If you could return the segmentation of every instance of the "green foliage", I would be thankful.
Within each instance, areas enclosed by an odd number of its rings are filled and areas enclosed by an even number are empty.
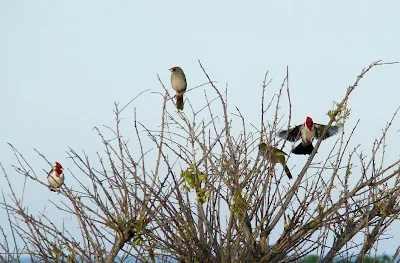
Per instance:
[[[390,258],[386,255],[382,256],[372,257],[366,257],[364,262],[367,263],[383,263],[390,262]]]
[[[145,217],[141,217],[137,219],[128,217],[128,218],[125,217],[123,218],[119,216],[115,216],[114,221],[108,220],[105,223],[105,225],[116,231],[128,232],[133,239],[133,241],[136,245],[140,245],[142,244],[144,240],[142,236],[142,232],[146,229],[147,224],[149,223],[149,219]]]
[[[189,191],[193,189],[195,190],[197,198],[197,200],[201,202],[202,204],[206,202],[209,196],[209,191],[204,186],[202,189],[202,183],[206,184],[208,179],[206,174],[200,172],[194,165],[190,165],[187,169],[187,170],[182,172],[181,175],[184,179],[186,183],[183,187],[183,189]]]
[[[231,207],[231,211],[235,213],[236,214],[242,214],[240,213],[247,210],[248,205],[245,198],[244,199],[240,192],[239,193],[233,196],[230,206]]]
[[[368,263],[383,263],[390,262],[390,257],[386,255],[382,255],[384,256],[368,257],[367,256],[363,262]],[[303,263],[315,263],[319,262],[320,256],[316,255],[309,255],[300,261]],[[355,261],[355,258],[351,260],[347,259],[341,260],[343,259],[336,259],[335,262],[340,263],[351,263]]]
[[[344,102],[340,103],[334,102],[336,106],[336,109],[334,110],[329,110],[327,114],[330,118],[332,120],[339,124],[337,125],[342,125],[345,120],[349,118],[351,110],[352,109],[347,108],[345,103]]]
[[[306,256],[302,262],[305,263],[314,263],[318,262],[319,256],[317,255],[310,255]]]
[[[49,250],[49,254],[54,256],[54,258],[61,258],[61,257],[63,254],[61,249],[54,243],[52,243],[52,247],[50,252]]]

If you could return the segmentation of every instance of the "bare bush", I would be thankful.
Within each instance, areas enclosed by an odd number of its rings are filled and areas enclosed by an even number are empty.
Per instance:
[[[160,127],[151,128],[140,122],[135,115],[134,123],[136,148],[132,150],[131,143],[121,130],[122,114],[128,105],[121,108],[115,103],[115,127],[95,128],[105,149],[96,156],[88,156],[71,149],[67,152],[75,166],[66,174],[67,180],[59,193],[63,200],[60,204],[50,201],[59,212],[72,216],[79,226],[79,233],[66,224],[57,224],[46,212],[31,215],[11,183],[7,171],[3,168],[3,173],[8,182],[8,195],[3,194],[1,205],[4,214],[9,220],[9,226],[0,226],[3,236],[1,260],[5,262],[17,262],[20,255],[29,255],[33,261],[54,262],[121,262],[128,259],[140,262],[293,262],[313,252],[321,255],[320,262],[332,262],[335,257],[349,258],[356,255],[358,262],[362,262],[387,229],[399,216],[400,160],[384,165],[386,138],[397,111],[384,129],[381,138],[377,140],[369,156],[362,154],[357,148],[347,149],[357,127],[346,127],[346,121],[351,117],[348,100],[365,74],[375,67],[385,64],[377,61],[362,70],[353,84],[348,87],[341,101],[328,113],[329,123],[324,132],[333,124],[343,125],[343,131],[334,147],[323,163],[312,163],[322,140],[317,141],[314,149],[298,175],[289,182],[280,168],[275,170],[268,157],[257,152],[259,143],[265,141],[277,146],[276,132],[285,125],[291,126],[291,100],[287,74],[277,94],[271,97],[265,93],[269,83],[266,73],[262,89],[261,114],[259,127],[247,124],[239,109],[233,115],[228,113],[228,101],[227,90],[218,89],[200,63],[201,68],[208,80],[209,89],[204,94],[205,104],[200,110],[186,105],[185,111],[167,111],[167,105],[172,103],[169,91],[160,80],[164,89]],[[16,159],[15,172],[46,190],[47,184],[43,175],[35,172],[21,153],[10,144]],[[288,98],[289,104],[287,120],[280,113],[280,101]],[[364,243],[355,243],[355,235],[364,235]],[[273,112],[274,119],[265,119],[266,112]],[[349,184],[349,177],[359,178],[355,184]],[[279,237],[276,242],[270,243],[271,235]],[[80,185],[71,187],[72,178]],[[37,151],[40,156],[47,161],[44,155]],[[13,233],[9,238],[5,233]]]

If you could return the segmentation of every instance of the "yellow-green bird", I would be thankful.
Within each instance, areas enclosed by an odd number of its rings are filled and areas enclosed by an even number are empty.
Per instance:
[[[284,170],[290,179],[292,179],[292,176],[290,171],[286,164],[285,154],[286,156],[287,154],[286,153],[281,150],[280,150],[265,143],[261,143],[259,146],[259,151],[263,154],[272,156],[271,157],[271,164],[274,165],[277,163],[279,163],[283,166]]]

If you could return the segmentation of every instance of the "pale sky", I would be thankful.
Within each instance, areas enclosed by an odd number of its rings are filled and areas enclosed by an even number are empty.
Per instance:
[[[74,168],[65,152],[71,147],[78,151],[83,148],[90,156],[103,147],[92,127],[114,124],[113,105],[115,101],[124,104],[145,89],[163,92],[156,75],[169,87],[170,67],[180,66],[185,70],[189,89],[207,81],[198,64],[198,58],[222,90],[228,84],[230,113],[238,106],[248,123],[259,125],[261,84],[267,69],[273,81],[271,90],[277,90],[289,65],[293,109],[292,122],[298,124],[303,123],[306,116],[312,116],[315,122],[324,123],[328,121],[326,114],[334,101],[339,101],[364,67],[375,60],[400,61],[400,1],[251,1],[181,1],[76,1],[29,1],[5,0],[0,3],[0,111],[2,116],[0,134],[0,161],[17,185],[24,180],[10,166],[17,163],[6,141],[12,143],[27,159],[37,171],[50,168],[32,149],[37,149],[53,162],[58,160],[68,168]],[[399,105],[400,64],[376,68],[363,80],[350,99],[351,115],[349,126],[361,118],[354,146],[360,144],[365,153],[369,155],[374,139],[380,138],[381,132]],[[150,127],[158,127],[161,107],[159,96],[149,92],[136,100],[124,117],[133,120],[133,107],[137,109],[138,118]],[[28,190],[30,212],[51,208],[48,199],[58,200],[62,198],[31,184]],[[400,125],[397,120],[388,136],[387,164],[399,158],[399,133]],[[380,243],[380,252],[392,254],[400,243],[400,224],[396,222],[391,229],[392,234],[399,233],[395,238]],[[293,165],[298,173],[307,157],[291,157]],[[323,159],[335,140],[323,144],[317,158]],[[190,101],[199,106],[206,102],[188,96]],[[7,189],[2,175],[0,182],[2,190]],[[4,226],[4,217],[0,217],[0,224]]]

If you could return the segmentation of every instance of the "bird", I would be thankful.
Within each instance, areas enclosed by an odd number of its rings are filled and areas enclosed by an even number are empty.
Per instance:
[[[184,103],[183,96],[184,92],[186,91],[187,85],[186,78],[183,70],[179,67],[173,67],[169,69],[171,72],[171,84],[172,88],[176,91],[176,106],[178,110],[183,110]]]
[[[49,185],[50,190],[55,192],[58,189],[64,184],[64,179],[63,168],[61,164],[57,162],[56,161],[51,171],[49,172],[47,177]]]
[[[314,138],[318,140],[321,136],[326,126],[320,124],[314,123],[311,117],[307,117],[305,123],[294,127],[288,130],[282,130],[278,132],[278,136],[289,141],[294,142],[301,138],[301,143],[298,144],[291,152],[298,155],[309,155],[313,151],[314,147],[312,143]],[[324,140],[338,133],[341,127],[338,126],[330,126],[322,140]]]
[[[289,180],[293,178],[291,173],[286,163],[285,155],[287,155],[286,153],[268,144],[263,142],[264,143],[259,144],[259,151],[264,155],[271,159],[271,164],[274,165],[277,163],[279,163],[283,166],[284,170],[289,178]]]

